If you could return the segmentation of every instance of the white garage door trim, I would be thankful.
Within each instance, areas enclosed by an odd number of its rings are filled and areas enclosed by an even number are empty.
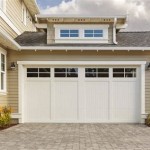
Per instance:
[[[21,115],[20,123],[24,123],[25,122],[24,117],[24,87],[25,71],[25,67],[23,66],[30,65],[49,65],[54,66],[59,65],[64,66],[62,65],[80,66],[85,66],[92,65],[99,66],[97,65],[105,66],[109,65],[126,66],[137,66],[137,64],[140,68],[140,91],[141,109],[141,115],[145,114],[145,66],[146,62],[144,61],[107,61],[109,62],[103,61],[20,61],[16,63],[18,63],[18,67],[19,71],[18,70],[19,80],[19,112]],[[143,123],[142,117],[141,120]]]

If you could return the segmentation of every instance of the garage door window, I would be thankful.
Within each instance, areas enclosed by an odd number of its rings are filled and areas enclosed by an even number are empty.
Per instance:
[[[85,77],[88,78],[108,78],[109,76],[109,68],[86,68],[85,71]]]
[[[113,77],[116,78],[136,78],[136,68],[113,68]]]
[[[48,78],[52,75],[50,75],[50,70],[51,72],[50,68],[27,68],[27,77],[30,78]]]
[[[55,77],[58,78],[77,78],[78,76],[78,68],[56,68],[54,69],[55,73]]]

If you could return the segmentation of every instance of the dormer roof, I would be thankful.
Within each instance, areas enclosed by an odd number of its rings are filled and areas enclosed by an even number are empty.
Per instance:
[[[75,24],[80,23],[86,23],[84,24],[89,23],[87,24],[94,23],[108,23],[106,24],[110,23],[114,23],[114,22],[117,18],[117,24],[126,24],[127,20],[127,16],[126,15],[122,16],[95,16],[79,15],[81,16],[75,15],[47,15],[39,14],[38,16],[37,14],[37,19],[38,23],[77,23]]]

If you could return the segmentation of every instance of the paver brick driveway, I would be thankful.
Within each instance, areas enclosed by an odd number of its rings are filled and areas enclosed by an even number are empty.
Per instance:
[[[23,124],[16,126],[0,132],[0,150],[150,150],[150,128],[143,125],[133,124]]]

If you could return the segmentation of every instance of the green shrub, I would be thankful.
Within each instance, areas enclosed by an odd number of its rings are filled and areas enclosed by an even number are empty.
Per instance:
[[[147,117],[146,121],[146,125],[150,127],[150,113]]]
[[[0,127],[3,128],[9,126],[11,121],[11,107],[6,106],[4,107],[0,107]]]

